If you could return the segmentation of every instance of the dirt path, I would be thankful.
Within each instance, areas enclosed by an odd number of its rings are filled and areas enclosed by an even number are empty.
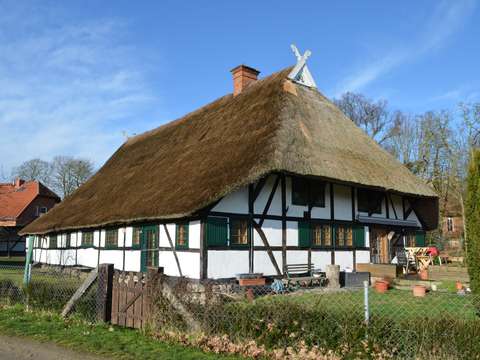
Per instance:
[[[0,360],[83,360],[106,360],[107,358],[73,351],[62,347],[52,343],[43,343],[32,340],[31,339],[11,337],[0,335],[0,343],[1,347],[0,352]]]

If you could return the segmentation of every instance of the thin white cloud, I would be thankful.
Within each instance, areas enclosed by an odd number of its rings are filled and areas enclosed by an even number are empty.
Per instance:
[[[56,155],[63,154],[87,157],[95,161],[100,166],[123,140],[122,129],[131,132],[133,119],[152,114],[151,110],[159,100],[153,94],[147,81],[148,75],[143,72],[145,59],[138,60],[138,55],[134,46],[124,41],[125,24],[117,20],[107,19],[103,21],[80,22],[62,21],[62,15],[40,6],[32,10],[27,7],[19,8],[13,3],[1,3],[2,9],[0,16],[0,167],[6,172],[23,161],[36,157],[49,159]],[[31,14],[27,18],[25,12]]]
[[[367,65],[362,66],[361,70],[355,72],[342,81],[335,91],[336,98],[346,91],[357,91],[367,86],[382,76],[387,74],[403,64],[421,57],[444,46],[451,37],[455,33],[459,30],[474,10],[475,4],[474,0],[454,1],[448,1],[444,0],[437,5],[432,15],[421,30],[417,39],[411,39],[408,46],[399,46],[388,52],[382,55],[377,59],[372,61]]]

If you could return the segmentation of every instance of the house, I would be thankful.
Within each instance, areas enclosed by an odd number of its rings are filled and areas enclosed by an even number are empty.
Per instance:
[[[447,199],[442,202],[443,211],[441,221],[441,228],[443,237],[445,241],[444,245],[447,250],[455,250],[462,249],[464,233],[464,223],[462,213],[462,204],[460,200],[451,194]]]
[[[322,270],[328,264],[339,264],[342,269],[354,269],[357,263],[390,262],[396,250],[405,246],[408,240],[424,245],[424,231],[436,228],[438,221],[438,198],[432,189],[420,180],[356,126],[329,100],[318,91],[304,61],[300,59],[296,65],[257,81],[258,71],[243,64],[233,69],[233,92],[179,119],[127,140],[92,178],[50,212],[25,228],[22,233],[33,236],[33,261],[66,266],[96,266],[100,263],[113,263],[116,268],[128,271],[145,271],[148,266],[162,266],[167,275],[197,279],[234,277],[238,273],[260,273],[273,276],[282,275],[287,264],[309,263]]]
[[[0,255],[24,255],[25,251],[25,237],[20,236],[18,233],[23,227],[47,212],[56,204],[61,200],[58,196],[38,181],[25,181],[18,178],[12,183],[0,183]]]

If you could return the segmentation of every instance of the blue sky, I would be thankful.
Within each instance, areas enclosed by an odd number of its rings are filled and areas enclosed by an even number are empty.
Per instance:
[[[36,156],[48,160],[59,154],[90,158],[99,166],[122,144],[126,134],[139,133],[181,116],[231,91],[232,85],[230,69],[241,63],[260,69],[262,77],[296,63],[288,45],[295,43],[302,52],[308,48],[313,54],[307,63],[319,89],[328,97],[335,97],[346,91],[360,92],[374,99],[386,98],[392,108],[413,112],[440,109],[454,110],[459,101],[480,102],[480,5],[473,0],[459,1],[353,1],[318,2],[248,1],[56,1],[0,1],[0,171],[8,175],[12,167]]]

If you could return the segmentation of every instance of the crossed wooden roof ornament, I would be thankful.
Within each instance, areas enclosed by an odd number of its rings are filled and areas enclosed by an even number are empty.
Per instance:
[[[311,56],[311,50],[306,50],[302,56],[294,44],[292,44],[291,48],[295,55],[297,59],[297,63],[296,64],[288,76],[292,80],[303,85],[316,88],[316,84],[306,64],[307,59]]]

